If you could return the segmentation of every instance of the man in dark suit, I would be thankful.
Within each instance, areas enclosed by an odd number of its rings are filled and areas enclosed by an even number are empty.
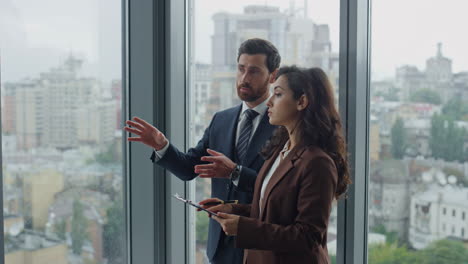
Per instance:
[[[239,203],[248,204],[252,202],[253,190],[257,174],[265,160],[258,154],[265,142],[270,138],[275,127],[269,124],[266,104],[269,97],[269,85],[274,82],[280,63],[280,56],[277,50],[270,42],[260,39],[250,39],[242,43],[238,51],[238,62],[236,83],[238,96],[243,102],[239,105],[216,113],[197,146],[184,153],[178,150],[174,145],[170,144],[165,135],[152,125],[136,117],[132,120],[127,121],[126,131],[137,135],[139,137],[128,137],[129,141],[141,142],[153,148],[152,161],[170,171],[180,179],[186,181],[191,180],[198,176],[212,179],[212,192],[211,197],[217,197],[223,200],[239,200]],[[235,264],[242,263],[243,257],[243,249],[235,248],[233,238],[224,234],[219,224],[210,218],[207,252],[208,257],[213,264]]]

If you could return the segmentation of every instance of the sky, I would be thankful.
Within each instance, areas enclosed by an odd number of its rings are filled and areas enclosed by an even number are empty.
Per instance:
[[[78,1],[48,0],[0,0],[0,48],[2,81],[13,81],[36,74],[58,65],[68,54],[73,53],[85,59],[88,73],[108,79],[119,78],[121,71],[120,58],[121,0],[82,0]],[[415,65],[423,70],[427,58],[435,55],[438,41],[443,43],[443,54],[453,60],[453,71],[468,71],[468,37],[466,33],[468,1],[464,0],[372,0],[372,53],[371,62],[374,79],[393,77],[396,67],[407,64]],[[192,0],[195,6],[194,31],[195,57],[197,61],[211,62],[211,36],[213,32],[212,14],[221,11],[241,14],[245,5],[254,4],[277,6],[282,12],[287,10],[293,1],[285,0]],[[331,32],[332,50],[339,51],[339,0],[308,0],[308,16],[318,24],[328,24]],[[304,2],[297,0],[294,8],[302,15]]]

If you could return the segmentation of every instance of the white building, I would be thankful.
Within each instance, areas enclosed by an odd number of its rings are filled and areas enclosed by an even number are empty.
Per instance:
[[[406,239],[409,219],[410,184],[411,180],[409,174],[408,166],[405,160],[380,160],[373,163],[371,167],[369,190],[369,216],[368,220],[370,229],[377,226],[383,225],[387,231],[395,231],[401,239]]]
[[[409,241],[412,246],[417,249],[422,249],[428,246],[431,242],[447,238],[453,238],[466,241],[468,240],[468,188],[464,188],[451,185],[447,185],[443,187],[439,185],[431,185],[426,191],[413,195],[411,199]]]

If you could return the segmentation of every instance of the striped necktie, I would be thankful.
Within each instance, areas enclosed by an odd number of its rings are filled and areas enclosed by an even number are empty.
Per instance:
[[[240,163],[242,164],[246,154],[249,144],[249,143],[253,128],[253,120],[259,113],[254,110],[250,109],[249,109],[245,111],[245,119],[242,125],[239,137],[236,148],[239,162]]]

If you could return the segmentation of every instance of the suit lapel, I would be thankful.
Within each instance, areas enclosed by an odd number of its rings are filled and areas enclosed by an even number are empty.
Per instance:
[[[242,103],[241,105],[234,109],[233,114],[230,115],[227,119],[225,123],[227,124],[226,127],[226,131],[227,149],[225,155],[231,158],[231,160],[234,160],[236,155],[237,155],[235,151],[235,141],[237,129],[238,121],[242,107]]]
[[[265,113],[262,118],[250,142],[246,155],[242,164],[248,167],[251,165],[258,155],[266,141],[271,137],[273,130],[277,127],[270,124],[268,115]]]
[[[305,148],[304,147],[296,146],[286,157],[283,161],[281,161],[279,165],[274,172],[267,185],[263,198],[262,203],[261,214],[259,219],[263,219],[265,212],[266,205],[268,201],[270,194],[274,188],[287,174],[290,170],[294,168],[294,163],[300,156],[304,152]],[[275,155],[274,159],[278,158],[279,152]],[[260,189],[263,184],[264,178],[260,184]],[[273,163],[274,161],[272,157]]]

